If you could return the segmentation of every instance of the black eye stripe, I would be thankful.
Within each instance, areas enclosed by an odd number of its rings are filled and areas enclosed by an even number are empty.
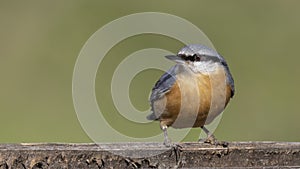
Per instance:
[[[201,56],[196,54],[192,55],[187,55],[182,54],[178,55],[178,56],[187,61],[194,61],[192,62],[196,61],[200,61],[201,60]]]
[[[192,61],[196,60],[194,58],[194,56],[188,56],[188,60]]]

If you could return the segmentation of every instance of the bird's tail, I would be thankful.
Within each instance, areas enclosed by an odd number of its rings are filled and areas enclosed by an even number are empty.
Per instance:
[[[152,113],[146,117],[148,121],[149,120],[157,120],[157,118],[154,113]]]

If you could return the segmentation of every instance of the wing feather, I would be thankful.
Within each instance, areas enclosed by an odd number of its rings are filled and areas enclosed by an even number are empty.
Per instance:
[[[169,92],[172,87],[175,84],[176,80],[176,76],[175,78],[176,72],[176,66],[173,67],[161,76],[159,80],[157,81],[155,85],[152,89],[152,94],[151,92],[150,100],[152,111],[154,111],[153,106],[153,102],[160,99],[161,98],[167,93]],[[155,111],[148,116],[147,117],[148,120],[158,120],[156,119],[160,118],[155,115]]]

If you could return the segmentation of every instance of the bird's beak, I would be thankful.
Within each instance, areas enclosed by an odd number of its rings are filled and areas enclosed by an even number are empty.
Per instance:
[[[184,63],[184,60],[180,57],[176,55],[166,55],[168,56],[164,56],[168,59],[174,61],[178,63]]]

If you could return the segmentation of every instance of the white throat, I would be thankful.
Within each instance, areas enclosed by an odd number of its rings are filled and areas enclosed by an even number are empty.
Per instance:
[[[218,62],[206,61],[201,61],[199,62],[190,62],[189,61],[188,66],[193,72],[197,73],[201,73],[205,74],[215,71],[219,65],[219,63]]]

